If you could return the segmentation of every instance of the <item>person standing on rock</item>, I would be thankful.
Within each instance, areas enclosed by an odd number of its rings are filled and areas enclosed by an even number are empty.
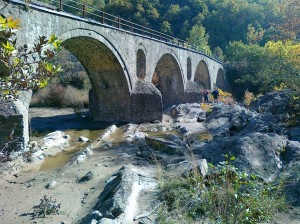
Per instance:
[[[208,96],[209,93],[207,89],[204,89],[202,93],[204,98],[204,103],[208,103],[207,104],[209,103]]]
[[[218,103],[219,92],[217,88],[216,87],[212,93],[214,99],[214,103]]]

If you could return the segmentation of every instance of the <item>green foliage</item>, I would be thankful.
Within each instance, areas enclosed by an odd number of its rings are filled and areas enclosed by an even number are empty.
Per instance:
[[[164,220],[164,223],[178,223],[174,221],[179,217],[187,222],[184,223],[191,223],[205,219],[209,219],[213,223],[257,223],[271,220],[276,212],[285,207],[285,200],[282,192],[282,188],[281,184],[277,185],[267,184],[255,175],[246,173],[239,170],[230,163],[235,160],[234,156],[224,155],[228,159],[215,166],[210,164],[208,176],[202,177],[196,170],[191,172],[190,175],[180,176],[168,173],[166,173],[161,177],[160,187],[162,199],[165,203],[165,210],[160,211],[159,221]]]
[[[196,46],[197,50],[201,51],[207,54],[211,55],[212,52],[211,51],[208,45],[208,40],[209,36],[206,34],[205,29],[202,25],[194,25],[190,31],[189,30],[189,35],[188,42],[192,43],[191,44]]]
[[[252,44],[247,45],[241,42],[231,42],[227,50],[226,54],[229,65],[229,70],[228,75],[239,84],[245,84],[245,89],[240,88],[243,92],[248,89],[255,93],[262,92],[272,91],[274,87],[284,83],[286,87],[298,91],[298,87],[300,84],[300,68],[299,64],[300,58],[299,54],[300,50],[300,44],[296,44],[290,41],[286,42],[277,41],[279,42],[269,41],[262,47],[258,45]]]
[[[60,45],[61,41],[54,35],[50,36],[49,40],[44,37],[40,37],[38,41],[34,45],[31,50],[27,44],[16,48],[15,31],[20,27],[19,24],[20,21],[12,18],[13,17],[5,18],[0,16],[0,66],[1,70],[0,75],[0,98],[9,99],[14,99],[18,97],[18,90],[27,90],[41,88],[45,86],[51,77],[61,71],[61,67],[49,62],[49,60],[53,58],[60,49]]]

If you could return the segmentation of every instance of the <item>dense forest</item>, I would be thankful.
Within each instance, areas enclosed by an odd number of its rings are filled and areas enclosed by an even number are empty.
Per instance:
[[[286,86],[296,89],[300,84],[300,43],[300,0],[184,0],[151,0],[80,0],[76,2],[72,0],[63,0],[64,4],[74,6],[73,13],[82,13],[75,9],[78,3],[93,7],[134,22],[187,41],[196,46],[199,50],[212,53],[227,63],[227,76],[233,87],[238,83],[240,91],[236,94],[240,95],[247,89],[257,93],[269,91],[278,86]],[[87,7],[90,13],[97,13],[99,12]]]

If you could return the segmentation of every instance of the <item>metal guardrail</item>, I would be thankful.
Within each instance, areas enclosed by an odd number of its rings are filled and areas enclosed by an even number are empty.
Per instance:
[[[127,31],[147,37],[169,44],[187,49],[192,51],[206,56],[222,64],[224,63],[215,56],[208,54],[208,52],[200,51],[193,45],[184,40],[179,39],[166,34],[132,22],[124,19],[105,12],[101,10],[95,8],[72,0],[34,0],[30,1],[22,0],[25,4],[36,5],[45,8],[49,8],[55,10],[84,18],[93,20],[98,23],[105,25],[111,26],[118,29]],[[73,3],[71,5],[67,3]]]

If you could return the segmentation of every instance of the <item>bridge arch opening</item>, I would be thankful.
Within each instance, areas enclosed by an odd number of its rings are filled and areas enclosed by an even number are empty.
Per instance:
[[[181,70],[176,60],[172,55],[167,53],[161,57],[156,66],[154,73],[152,77],[152,83],[160,92],[162,96],[163,110],[175,104],[179,104],[181,102],[184,92],[184,88]]]
[[[137,52],[137,65],[136,69],[137,73],[137,77],[142,80],[144,80],[146,75],[146,57],[144,51],[141,49],[140,48]]]
[[[62,45],[75,56],[79,60],[86,70],[90,79],[92,89],[89,94],[89,105],[90,113],[95,121],[126,121],[130,115],[130,97],[128,85],[124,70],[114,53],[110,49],[110,48],[100,41],[90,37],[74,37],[63,41]]]
[[[194,81],[200,88],[205,89],[211,89],[211,82],[209,73],[207,64],[206,63],[204,60],[201,60],[198,64],[197,68],[196,69]]]
[[[187,79],[190,80],[191,80],[192,72],[191,74],[192,66],[191,59],[189,56],[187,59]]]
[[[220,68],[218,71],[217,75],[216,84],[217,87],[222,89],[225,90],[227,86],[226,85],[224,73],[222,69]]]

